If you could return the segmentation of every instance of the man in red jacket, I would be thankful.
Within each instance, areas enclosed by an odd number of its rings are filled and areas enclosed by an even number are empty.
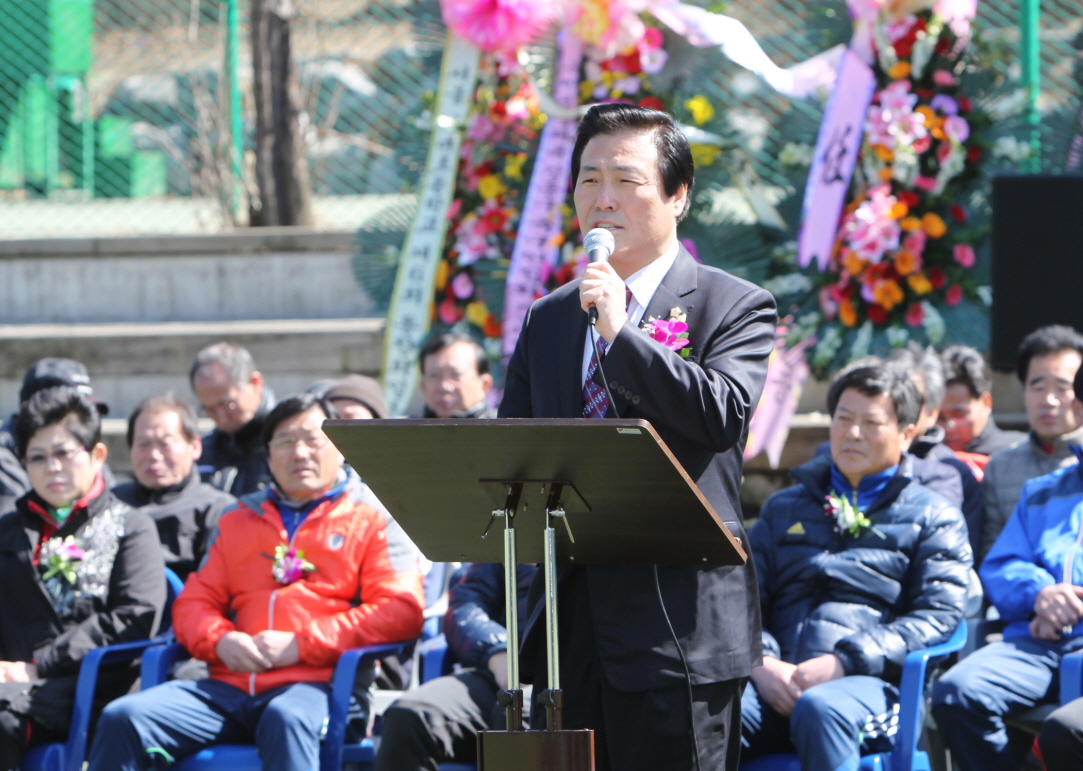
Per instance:
[[[342,468],[343,458],[322,432],[322,420],[335,414],[329,404],[311,394],[283,400],[266,418],[265,439],[274,486],[245,497],[221,516],[218,532],[199,571],[192,575],[172,608],[176,637],[196,657],[208,662],[211,678],[197,681],[176,680],[114,702],[104,711],[90,755],[89,771],[135,771],[154,767],[155,757],[180,760],[209,744],[256,742],[266,771],[293,771],[318,767],[319,738],[328,715],[329,681],[340,653],[352,647],[409,639],[421,632],[423,603],[422,578],[415,565],[392,565],[381,513],[355,499],[356,486]]]

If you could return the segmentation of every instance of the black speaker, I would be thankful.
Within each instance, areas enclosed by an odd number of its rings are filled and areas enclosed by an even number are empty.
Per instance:
[[[1067,324],[1083,332],[1083,176],[1028,175],[995,177],[993,181],[992,211],[991,276],[993,295],[991,318],[991,360],[994,370],[1014,371],[1018,347],[1024,337],[1039,327],[1052,324]]]

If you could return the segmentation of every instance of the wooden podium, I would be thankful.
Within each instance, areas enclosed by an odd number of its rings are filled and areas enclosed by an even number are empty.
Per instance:
[[[557,564],[606,565],[629,564],[703,565],[742,565],[747,554],[648,422],[637,420],[548,419],[458,420],[330,420],[323,425],[326,433],[429,560],[504,563],[508,651],[508,689],[499,695],[508,717],[508,731],[484,731],[479,734],[480,771],[587,771],[593,768],[593,731],[562,730],[556,575]],[[523,693],[519,682],[516,564],[540,563],[544,570],[548,677],[550,689],[538,697],[547,707],[546,731],[522,731]]]

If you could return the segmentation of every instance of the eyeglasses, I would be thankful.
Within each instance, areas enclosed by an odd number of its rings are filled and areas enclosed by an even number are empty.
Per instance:
[[[302,444],[309,449],[315,451],[319,450],[326,446],[329,442],[325,435],[321,434],[299,434],[297,435],[283,435],[272,440],[269,445],[270,451],[277,454],[284,454],[293,451],[298,444]]]
[[[247,391],[251,386],[251,384],[246,384],[238,389],[237,396],[230,398],[225,398],[211,405],[201,405],[200,409],[203,414],[208,417],[212,417],[224,411],[232,413],[239,409],[239,404],[238,400],[239,395]]]
[[[86,453],[88,451],[80,446],[71,445],[62,447],[48,453],[39,451],[33,451],[27,455],[25,461],[27,466],[48,466],[50,460],[55,460],[62,465],[67,465],[74,461],[74,459],[82,453]]]

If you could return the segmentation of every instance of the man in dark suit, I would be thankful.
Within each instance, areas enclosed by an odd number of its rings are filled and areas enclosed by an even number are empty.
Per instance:
[[[600,227],[612,231],[616,247],[609,262],[591,262],[582,278],[538,301],[531,309],[509,366],[500,417],[615,417],[648,419],[731,531],[746,545],[738,496],[746,429],[764,383],[776,322],[775,302],[768,292],[717,269],[698,264],[677,240],[677,223],[688,211],[695,172],[687,140],[667,114],[629,105],[611,104],[592,107],[579,127],[572,158],[576,210],[583,232]],[[753,665],[761,663],[759,606],[752,560],[742,567],[594,566],[561,569],[559,580],[561,675],[565,687],[564,728],[594,728],[597,769],[736,769],[740,743],[740,693]],[[534,579],[524,636],[522,674],[538,693],[545,687],[544,632],[540,579]],[[647,330],[655,320],[686,322],[688,342],[661,342]],[[605,392],[586,316],[591,305],[598,310],[597,337],[612,404]],[[532,721],[543,726],[545,710],[535,704]]]

